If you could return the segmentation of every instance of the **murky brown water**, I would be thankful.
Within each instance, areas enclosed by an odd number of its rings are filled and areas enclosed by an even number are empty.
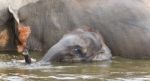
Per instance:
[[[0,54],[0,81],[150,81],[150,60],[135,60],[120,58],[119,57],[113,58],[114,59],[110,62],[111,61],[103,62],[84,63],[79,63],[69,64],[65,63],[57,64],[50,65],[40,66],[27,65],[23,63],[19,63],[14,59],[19,59],[23,58],[21,56],[4,54]],[[42,56],[38,53],[32,53],[32,57],[36,58],[37,60]]]

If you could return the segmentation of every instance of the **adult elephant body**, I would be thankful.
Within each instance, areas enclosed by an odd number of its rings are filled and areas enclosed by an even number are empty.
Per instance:
[[[28,42],[28,47],[32,50],[46,50],[56,43],[66,32],[72,30],[77,27],[84,25],[86,25],[90,27],[92,27],[100,32],[104,38],[105,41],[108,46],[111,50],[113,55],[116,55],[131,58],[150,58],[150,42],[149,44],[150,38],[150,12],[149,1],[147,0],[41,0],[37,2],[29,4],[19,9],[18,14],[20,22],[31,27],[32,32]]]

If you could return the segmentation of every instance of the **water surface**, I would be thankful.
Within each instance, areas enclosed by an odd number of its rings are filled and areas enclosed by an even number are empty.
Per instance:
[[[6,54],[0,54],[0,81],[150,81],[150,60],[134,60],[117,57],[114,57],[112,61],[95,62],[89,63],[60,63],[49,65],[37,66],[39,65],[25,65],[27,64],[17,62],[17,60],[22,59],[24,58],[20,55],[14,54],[9,55],[5,53]],[[34,58],[38,60],[43,56],[39,53],[34,53],[36,52],[32,53],[31,53],[33,58]]]

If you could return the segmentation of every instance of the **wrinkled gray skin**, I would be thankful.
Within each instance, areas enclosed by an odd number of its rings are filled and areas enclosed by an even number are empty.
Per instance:
[[[91,61],[95,61],[110,60],[112,56],[111,53],[110,49],[107,46],[104,42],[103,39],[100,34],[95,32],[89,31],[87,31],[81,28],[79,28],[69,33],[64,35],[60,41],[50,48],[46,54],[42,59],[40,62],[45,62],[43,63],[48,62],[77,62],[86,61],[84,62]]]
[[[112,54],[114,55],[131,58],[150,58],[150,42],[149,44],[150,38],[150,7],[149,5],[150,1],[148,0],[41,0],[34,3],[30,3],[22,7],[17,11],[18,13],[19,19],[21,23],[27,25],[31,26],[32,33],[29,39],[28,44],[28,48],[31,50],[35,50],[40,51],[42,50],[46,52],[49,48],[59,41],[61,38],[65,33],[83,25],[87,26],[92,27],[100,32],[104,38],[106,43],[111,50]],[[10,30],[14,24],[9,22],[8,22],[6,27]],[[13,43],[9,41],[6,47],[6,48],[11,45],[12,47],[8,50],[13,49],[14,49],[13,45],[15,45]],[[11,38],[14,36],[11,36],[10,40],[14,40]],[[4,17],[2,16],[0,15],[0,17]]]

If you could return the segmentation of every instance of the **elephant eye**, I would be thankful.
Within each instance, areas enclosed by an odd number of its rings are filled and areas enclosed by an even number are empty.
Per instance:
[[[76,47],[75,45],[73,49],[74,53],[74,54],[78,55],[80,57],[84,57],[86,55],[84,54],[83,54],[82,50],[82,46],[81,48],[78,44]]]
[[[74,46],[73,50],[75,54],[79,54],[82,53],[81,47],[77,45],[78,46]]]

